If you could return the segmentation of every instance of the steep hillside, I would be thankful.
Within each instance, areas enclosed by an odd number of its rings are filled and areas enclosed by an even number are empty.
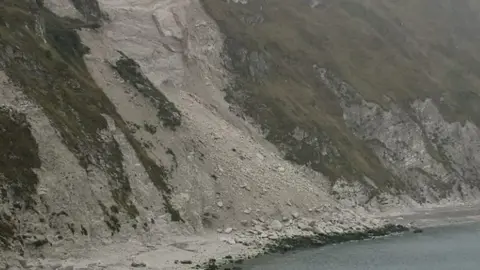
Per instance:
[[[216,20],[226,37],[225,55],[231,60],[228,67],[237,77],[235,83],[226,88],[227,100],[245,116],[250,117],[259,124],[267,138],[281,149],[287,159],[312,168],[329,176],[334,192],[338,182],[362,182],[369,199],[379,199],[379,193],[407,194],[419,203],[436,202],[444,198],[472,199],[480,184],[478,180],[479,165],[478,146],[480,57],[478,33],[480,6],[477,1],[357,1],[353,0],[339,1],[229,1],[203,0],[204,8]]]
[[[380,224],[335,201],[326,191],[327,179],[321,174],[288,162],[250,124],[231,113],[222,91],[230,82],[230,76],[223,66],[223,39],[216,24],[196,1],[105,1],[83,0],[61,1],[5,0],[0,3],[0,249],[0,268],[35,266],[58,269],[51,261],[76,260],[81,266],[100,261],[115,269],[120,264],[130,265],[132,258],[147,248],[165,248],[192,234],[206,234],[215,247],[235,243],[234,239],[218,240],[218,233],[229,234],[235,227],[239,234],[256,225],[257,234],[238,236],[260,244],[283,233],[282,228],[292,228],[294,235],[313,231],[312,225],[322,232],[365,229]],[[301,222],[308,230],[297,229],[297,222]],[[163,256],[168,263],[174,263],[171,256]],[[270,224],[277,224],[275,231]]]
[[[0,270],[9,267],[58,269],[58,265],[92,269],[127,269],[139,255],[157,270],[168,264],[176,270],[174,261],[185,254],[199,258],[225,250],[254,247],[260,250],[271,241],[286,237],[370,233],[384,224],[373,218],[378,211],[474,200],[478,197],[480,160],[479,99],[480,65],[480,39],[476,37],[480,5],[473,1],[387,1],[201,0],[1,0],[0,5]],[[189,247],[194,235],[200,235],[193,250]]]

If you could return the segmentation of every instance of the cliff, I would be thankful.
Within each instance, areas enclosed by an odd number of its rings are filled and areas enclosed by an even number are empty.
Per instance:
[[[186,236],[225,233],[256,228],[260,238],[276,238],[277,233],[263,237],[262,230],[280,231],[289,225],[302,230],[339,231],[376,226],[373,214],[386,211],[475,201],[478,197],[479,139],[478,97],[480,40],[476,36],[480,5],[473,1],[327,1],[127,0],[2,0],[0,6],[0,243],[6,267],[13,257],[67,259],[84,250],[93,251],[119,243],[136,243],[141,246],[161,246]]]

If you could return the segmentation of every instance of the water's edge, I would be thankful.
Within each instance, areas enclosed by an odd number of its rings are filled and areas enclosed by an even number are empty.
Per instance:
[[[405,233],[410,231],[416,233],[421,232],[421,229],[415,228],[410,228],[406,226],[397,224],[388,224],[378,228],[361,231],[341,233],[323,234],[316,234],[308,236],[297,236],[281,238],[276,240],[273,240],[268,244],[253,257],[247,256],[240,256],[234,259],[233,257],[229,256],[223,258],[211,259],[202,265],[198,265],[193,268],[208,270],[232,269],[239,270],[246,259],[249,260],[265,255],[269,254],[290,252],[295,250],[322,247],[328,245],[353,241],[365,240],[395,234]]]

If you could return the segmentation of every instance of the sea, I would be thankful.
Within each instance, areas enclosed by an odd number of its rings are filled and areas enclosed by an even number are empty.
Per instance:
[[[423,233],[416,234],[408,233],[367,240],[350,242],[312,249],[297,250],[289,253],[263,256],[245,263],[241,269],[258,270],[480,270],[480,222],[460,225],[448,226],[424,229]]]

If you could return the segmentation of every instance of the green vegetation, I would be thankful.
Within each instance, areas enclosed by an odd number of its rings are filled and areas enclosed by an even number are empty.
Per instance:
[[[231,60],[226,66],[237,76],[235,83],[226,90],[227,101],[243,108],[244,113],[260,124],[268,139],[285,152],[288,159],[311,167],[326,174],[333,181],[343,176],[347,179],[362,181],[365,174],[381,188],[395,187],[400,190],[407,189],[388,172],[364,142],[357,139],[345,125],[339,101],[333,93],[316,78],[314,65],[326,68],[338,77],[352,85],[366,100],[375,102],[387,109],[394,102],[409,112],[411,102],[418,99],[430,98],[437,104],[447,121],[471,121],[480,125],[480,87],[480,42],[476,25],[480,25],[480,3],[472,0],[453,1],[445,0],[366,1],[358,0],[324,1],[314,9],[305,1],[284,0],[250,1],[245,6],[216,0],[202,0],[205,9],[217,22],[226,37],[225,55]],[[429,146],[430,153],[439,160],[444,159],[433,147]],[[300,140],[293,134],[299,129],[306,133]],[[321,155],[325,148],[328,154]]]

